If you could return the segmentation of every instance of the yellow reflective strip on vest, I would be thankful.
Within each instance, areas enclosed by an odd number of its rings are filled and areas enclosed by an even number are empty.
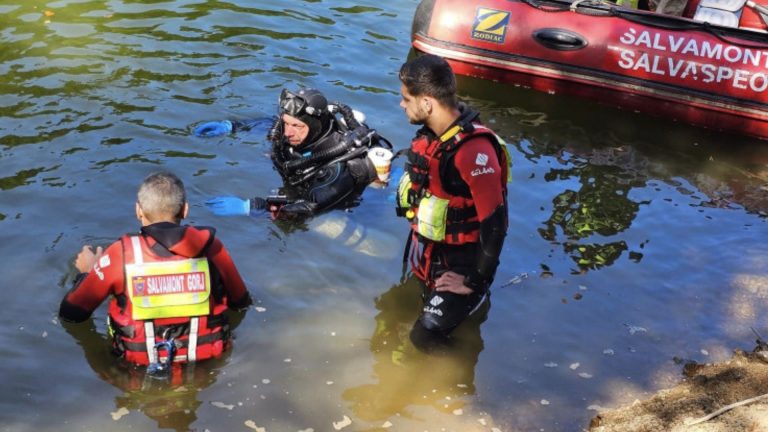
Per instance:
[[[450,128],[442,135],[441,134],[440,140],[441,142],[445,142],[449,140],[459,133],[462,129],[459,125],[454,125],[454,126]]]
[[[501,147],[506,159],[507,169],[507,177],[506,182],[508,183],[512,182],[512,158],[508,148],[506,141],[499,136],[494,134],[497,138],[498,142]]]
[[[440,198],[430,194],[422,198],[419,203],[417,217],[418,220],[417,229],[418,234],[428,239],[435,241],[442,241],[445,239],[447,214],[449,200]]]
[[[132,319],[141,320],[163,318],[200,316],[209,314],[210,310],[209,299],[211,292],[211,281],[209,265],[206,258],[192,258],[183,260],[154,262],[140,264],[129,264],[125,265],[127,291],[132,304]]]
[[[401,208],[407,209],[411,207],[410,203],[408,201],[409,192],[412,186],[412,182],[410,176],[408,172],[404,172],[400,179],[398,186],[397,193],[397,205]]]

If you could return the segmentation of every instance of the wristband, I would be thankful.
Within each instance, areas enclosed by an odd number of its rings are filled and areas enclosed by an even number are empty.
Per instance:
[[[480,275],[477,271],[473,271],[464,278],[463,284],[474,291],[480,293],[484,292],[488,289],[492,282],[492,278],[485,278]]]

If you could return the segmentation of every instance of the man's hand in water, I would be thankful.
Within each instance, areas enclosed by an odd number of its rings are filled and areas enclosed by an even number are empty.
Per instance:
[[[85,245],[81,250],[76,259],[74,264],[77,269],[82,273],[86,273],[90,271],[94,266],[103,253],[103,248],[99,246],[96,250],[95,254],[91,245]]]
[[[436,291],[445,291],[463,295],[471,294],[473,290],[464,285],[464,276],[451,271],[447,271],[438,277],[435,281],[435,287]]]

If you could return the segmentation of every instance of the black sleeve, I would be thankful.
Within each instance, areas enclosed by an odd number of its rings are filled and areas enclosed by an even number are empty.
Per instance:
[[[353,159],[347,162],[347,166],[357,186],[363,188],[372,182],[377,179],[377,173],[372,161],[367,157]]]
[[[230,120],[233,126],[233,132],[245,131],[249,131],[255,129],[260,131],[265,130],[270,130],[273,126],[275,119],[267,117],[265,118],[261,118],[241,120]]]
[[[92,312],[86,310],[81,307],[67,301],[67,296],[65,296],[60,303],[59,312],[59,317],[66,322],[73,322],[77,323],[85,321],[90,317]],[[74,278],[73,285],[69,292],[74,291],[82,282],[89,273],[80,273]]]
[[[465,285],[470,288],[477,291],[484,291],[490,286],[493,281],[498,264],[507,229],[507,213],[506,206],[503,204],[498,206],[490,216],[480,222],[480,237],[476,269],[465,277]]]
[[[312,216],[319,211],[316,203],[304,200],[297,200],[284,205],[279,209],[276,215],[277,218],[282,219],[300,218]]]

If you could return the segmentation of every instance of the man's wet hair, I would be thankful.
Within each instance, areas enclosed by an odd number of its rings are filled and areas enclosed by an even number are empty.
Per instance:
[[[138,191],[138,203],[147,218],[153,221],[168,218],[172,218],[181,219],[186,198],[185,188],[183,183],[175,174],[165,171],[159,171],[151,174],[144,179]]]
[[[454,108],[458,106],[456,95],[456,79],[452,69],[444,58],[430,54],[425,54],[410,60],[403,64],[399,73],[399,78],[411,95],[418,96],[429,96],[434,98],[444,105],[450,108]]]

